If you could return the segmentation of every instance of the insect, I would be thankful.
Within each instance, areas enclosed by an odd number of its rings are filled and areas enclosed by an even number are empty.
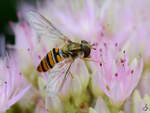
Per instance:
[[[50,71],[49,77],[50,76],[49,80],[48,85],[49,86],[54,88],[55,92],[56,90],[60,90],[63,87],[64,83],[68,77],[69,76],[71,75],[71,72],[69,71],[73,62],[78,58],[80,58],[84,60],[91,60],[89,59],[90,57],[91,49],[93,49],[94,44],[90,45],[87,41],[83,40],[82,39],[80,43],[72,41],[66,36],[57,29],[47,18],[40,14],[35,12],[30,12],[29,21],[34,29],[36,30],[39,35],[44,37],[48,37],[55,40],[56,39],[58,39],[64,42],[64,46],[61,48],[54,48],[48,52],[37,67],[37,71],[41,72],[45,72]],[[55,83],[55,87],[53,87],[53,86],[54,86]]]

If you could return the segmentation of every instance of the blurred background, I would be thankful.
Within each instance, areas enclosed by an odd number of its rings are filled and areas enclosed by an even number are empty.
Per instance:
[[[5,46],[5,43],[10,44],[14,44],[15,42],[14,36],[13,32],[10,27],[11,22],[17,22],[18,20],[17,13],[18,13],[17,11],[18,7],[20,4],[21,3],[29,3],[29,4],[34,6],[37,0],[0,0],[0,56],[3,56],[4,52],[4,48],[8,49],[7,48],[2,46]]]

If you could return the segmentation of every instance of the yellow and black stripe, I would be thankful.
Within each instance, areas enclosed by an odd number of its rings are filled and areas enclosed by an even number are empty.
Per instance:
[[[57,48],[53,48],[53,50],[48,52],[48,53],[41,61],[37,68],[38,71],[41,72],[46,72],[54,67],[55,64],[61,62],[63,59],[64,61],[65,56],[63,55],[63,51],[61,49]]]

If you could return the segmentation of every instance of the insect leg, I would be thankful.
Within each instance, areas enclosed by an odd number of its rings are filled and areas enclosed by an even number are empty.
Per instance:
[[[101,61],[99,60],[95,60],[91,58],[81,58],[82,60],[87,61],[96,62],[96,63]]]
[[[75,78],[74,77],[70,71],[69,72],[71,76],[71,78]]]

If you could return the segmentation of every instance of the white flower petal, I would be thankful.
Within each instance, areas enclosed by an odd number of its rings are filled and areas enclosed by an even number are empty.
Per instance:
[[[98,113],[110,113],[106,105],[101,97],[98,97],[95,108],[95,111]]]
[[[99,113],[97,112],[92,108],[90,106],[89,111],[89,113]]]

